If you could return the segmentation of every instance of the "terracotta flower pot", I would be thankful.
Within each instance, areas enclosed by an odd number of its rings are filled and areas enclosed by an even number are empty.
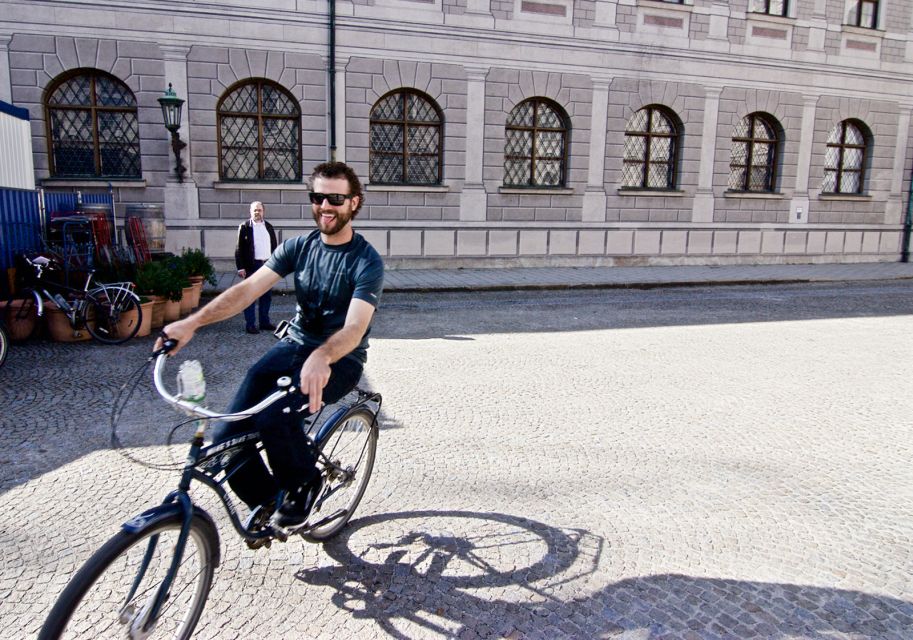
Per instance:
[[[175,301],[166,300],[164,304],[164,319],[165,323],[173,322],[180,318],[181,308],[181,300]]]
[[[192,285],[182,289],[182,297],[180,301],[180,315],[184,316],[189,314],[193,307],[193,299],[194,289]]]
[[[77,342],[91,339],[91,336],[85,327],[73,329],[65,312],[60,309],[56,304],[49,302],[45,305],[44,312],[44,316],[49,334],[54,341],[61,342]],[[87,316],[87,322],[93,322],[93,318]]]
[[[192,303],[192,308],[196,308],[199,306],[204,280],[204,276],[190,276],[191,284],[193,288]]]
[[[2,304],[4,325],[10,340],[15,341],[24,340],[30,337],[34,333],[37,322],[37,311],[33,299],[15,299],[6,304]]]
[[[166,298],[163,296],[154,295],[150,297],[153,303],[152,310],[150,314],[151,320],[151,329],[158,329],[164,326],[164,317]]]
[[[139,310],[135,309],[130,310],[121,314],[117,323],[117,329],[118,335],[125,335],[130,333],[140,320],[139,315]]]
[[[136,337],[144,337],[151,334],[154,303],[151,299],[150,301],[140,304],[142,317]]]

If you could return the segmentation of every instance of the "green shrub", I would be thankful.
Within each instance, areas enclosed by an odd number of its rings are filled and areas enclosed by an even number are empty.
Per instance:
[[[181,259],[189,276],[201,276],[212,285],[216,285],[215,271],[212,262],[204,253],[201,249],[184,248],[181,254]]]
[[[164,261],[148,261],[137,269],[136,286],[138,293],[148,295],[156,295],[163,296],[172,301],[179,301],[182,297],[182,289],[189,284],[186,274],[168,264],[173,260],[180,260],[175,258]]]
[[[182,288],[187,287],[191,285],[190,279],[190,275],[181,257],[176,256],[172,256],[164,261],[165,266],[172,276],[180,282]]]

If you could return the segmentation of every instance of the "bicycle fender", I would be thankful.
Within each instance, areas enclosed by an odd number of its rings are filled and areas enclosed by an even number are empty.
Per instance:
[[[128,533],[136,533],[146,527],[164,520],[176,517],[182,517],[183,513],[183,508],[181,504],[177,502],[172,502],[159,505],[151,508],[133,517],[121,525],[121,528]],[[212,518],[206,511],[194,506],[194,513],[205,520],[217,530],[216,526]]]
[[[341,407],[328,417],[321,426],[314,440],[319,445],[321,444],[331,428],[335,427],[336,424],[350,408],[348,407]]]

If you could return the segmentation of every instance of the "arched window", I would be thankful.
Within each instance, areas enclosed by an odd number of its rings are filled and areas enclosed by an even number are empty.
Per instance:
[[[626,124],[623,158],[622,188],[655,189],[672,189],[675,185],[675,175],[676,155],[678,147],[678,130],[670,113],[658,106],[651,106],[638,110]]]
[[[827,140],[824,175],[822,191],[828,193],[839,193],[860,194],[864,191],[865,168],[869,135],[867,136],[863,124],[853,120],[844,120],[831,130]]]
[[[743,118],[736,126],[733,134],[730,166],[729,189],[734,191],[771,192],[775,191],[776,175],[776,164],[778,156],[780,136],[777,125],[774,120],[764,114],[754,113]]]
[[[567,150],[569,134],[568,117],[557,104],[542,98],[532,98],[517,105],[511,112],[507,120],[505,150],[505,186],[528,187],[560,187],[566,184]]]
[[[107,73],[92,69],[81,69],[63,75],[50,84],[45,94],[45,106],[49,152],[50,174],[55,177],[92,178],[141,178],[141,170],[138,120],[135,96],[123,82]]]
[[[410,184],[417,185],[440,184],[442,175],[442,163],[443,117],[437,104],[428,96],[413,90],[403,89],[384,94],[373,106],[370,115],[370,139],[369,182],[376,184]]]
[[[217,108],[219,151],[219,173],[222,180],[282,182],[297,182],[301,180],[301,148],[300,109],[296,100],[289,92],[277,84],[265,79],[248,80],[229,88],[219,101]]]

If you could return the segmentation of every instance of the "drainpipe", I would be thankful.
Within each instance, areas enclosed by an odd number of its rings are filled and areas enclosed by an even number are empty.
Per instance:
[[[911,178],[909,187],[906,211],[903,229],[901,262],[905,263],[909,262],[910,254],[910,250],[909,246],[911,237],[911,228],[913,228],[913,170],[911,170]]]
[[[335,0],[328,0],[329,17],[328,48],[328,84],[329,116],[329,144],[330,160],[335,162],[336,156],[336,122],[335,87]]]

